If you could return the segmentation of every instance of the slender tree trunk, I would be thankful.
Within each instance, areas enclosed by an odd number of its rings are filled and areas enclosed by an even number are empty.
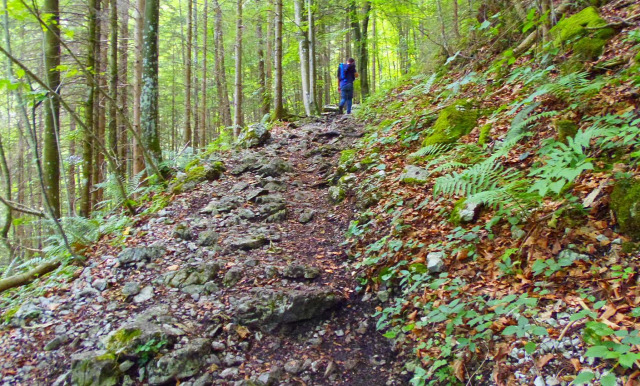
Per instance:
[[[109,144],[109,148],[113,154],[118,154],[117,112],[118,90],[118,10],[117,6],[118,0],[110,0],[110,15],[109,19],[110,29],[109,60],[109,92],[110,96],[109,107],[109,120],[108,124]]]
[[[143,40],[144,15],[145,9],[145,0],[137,0],[134,37],[135,43],[135,55],[133,83],[133,123],[134,129],[141,137],[141,103],[142,81],[142,62]],[[133,140],[133,172],[136,176],[145,170],[145,162],[143,154],[142,145],[135,137]]]
[[[376,21],[376,17],[375,12],[372,17],[372,32],[373,36],[372,49],[373,53],[372,54],[372,74],[371,93],[375,93],[376,88],[377,62],[376,64],[377,52],[377,36]]]
[[[314,4],[313,0],[307,0],[308,8],[307,12],[308,20],[308,35],[309,49],[308,53],[309,55],[308,59],[309,63],[309,103],[311,111],[315,114],[319,114],[320,110],[316,101],[316,82],[317,78],[316,57],[316,42],[314,10]]]
[[[203,55],[202,78],[202,86],[201,95],[202,99],[201,106],[201,113],[200,134],[199,136],[201,147],[205,149],[207,142],[207,67],[207,59],[208,37],[208,0],[204,0],[203,13],[203,49],[202,47]]]
[[[193,19],[192,23],[193,27],[193,53],[192,72],[193,78],[191,82],[193,91],[193,99],[192,114],[193,118],[192,137],[192,146],[194,150],[198,149],[200,145],[199,136],[199,124],[200,126],[199,117],[200,119],[199,110],[198,61],[199,46],[198,45],[198,1],[194,0],[193,5]]]
[[[451,53],[450,52],[448,43],[445,30],[446,26],[445,25],[444,16],[442,8],[441,0],[437,0],[437,4],[438,14],[440,22],[440,30],[442,42],[442,47],[444,47],[446,56],[449,57]]]
[[[85,132],[83,135],[83,165],[82,174],[83,178],[81,195],[80,214],[85,217],[89,217],[91,210],[91,188],[93,184],[93,147],[93,132]],[[87,52],[87,69],[93,74],[97,73],[96,69],[97,41],[97,5],[99,0],[89,0],[88,9],[88,28],[89,46]],[[89,90],[85,107],[85,124],[88,131],[93,131],[94,127],[95,93],[97,85],[94,81],[95,77],[87,77],[87,85]]]
[[[244,124],[243,111],[243,101],[242,84],[243,80],[242,75],[242,34],[243,26],[242,15],[243,7],[242,0],[237,0],[236,15],[237,19],[236,30],[235,59],[236,59],[235,68],[235,85],[234,108],[234,136],[238,136]]]
[[[45,116],[45,126],[43,140],[43,152],[44,180],[45,192],[55,217],[59,218],[61,213],[60,198],[59,126],[60,122],[60,101],[50,94],[44,104]],[[42,11],[48,16],[45,34],[45,80],[50,88],[59,93],[60,79],[60,42],[58,38],[60,34],[59,21],[59,0],[45,0]]]
[[[76,216],[76,171],[75,162],[70,162],[67,178],[68,211],[68,216]],[[76,149],[76,142],[73,136],[69,144],[69,159],[75,159]],[[70,131],[71,133],[75,132],[76,128],[76,124],[75,120],[71,119],[70,126]]]
[[[274,4],[273,0],[268,0],[267,26],[266,41],[265,67],[266,79],[266,84],[264,92],[264,98],[263,102],[265,103],[264,109],[268,114],[271,108],[273,77],[273,53],[274,33],[275,21]]]
[[[108,50],[102,48],[102,42],[106,42],[108,38],[107,18],[101,16],[98,19],[98,34],[99,38],[97,51],[99,55],[98,67],[101,75],[98,78],[99,89],[107,90],[107,77],[103,74],[107,73]],[[97,146],[100,149],[108,149],[105,145],[106,119],[106,100],[104,95],[98,94],[99,96],[96,108],[97,125],[95,129]],[[105,155],[103,151],[95,151],[94,170],[94,175],[93,179],[94,185],[104,181],[104,167]],[[95,188],[93,191],[93,201],[95,205],[103,200],[103,188]],[[102,4],[103,8],[103,12],[98,10],[99,15],[107,13],[108,0],[103,0]]]
[[[141,107],[141,118],[142,138],[143,144],[150,153],[156,164],[160,163],[162,159],[158,129],[158,45],[159,11],[159,0],[146,0],[145,17],[143,33],[143,61],[142,84]],[[148,174],[152,172],[147,164]]]
[[[215,16],[215,34],[214,39],[215,43],[214,47],[215,65],[216,82],[218,94],[220,117],[224,126],[228,127],[232,125],[228,89],[227,85],[224,48],[222,17],[222,10],[219,4],[218,0],[214,0]]]
[[[256,35],[258,39],[258,74],[260,86],[259,93],[261,103],[260,106],[260,114],[263,116],[269,113],[269,102],[265,61],[265,53],[264,49],[265,43],[263,31],[264,18],[260,12],[257,17],[258,17],[256,29]]]
[[[282,66],[282,60],[283,56],[282,47],[283,39],[282,35],[283,29],[283,0],[276,0],[276,8],[275,15],[276,19],[275,26],[275,39],[274,62],[275,69],[274,74],[274,104],[273,119],[278,120],[283,119],[285,114],[284,110],[283,101]]]
[[[453,18],[453,26],[452,24],[454,34],[457,40],[461,39],[460,38],[459,25],[459,13],[458,0],[452,0]]]
[[[551,0],[541,0],[541,9],[543,17],[545,18],[541,26],[543,42],[547,42],[551,39],[549,37],[549,33],[551,26],[551,17],[550,10],[552,6]]]
[[[183,143],[186,145],[193,145],[192,141],[191,118],[191,83],[192,77],[191,68],[192,52],[193,30],[192,20],[193,15],[192,8],[192,0],[187,0],[187,36],[185,62],[185,122],[183,132]]]
[[[0,176],[4,182],[3,190],[4,190],[3,194],[4,198],[10,201],[12,200],[12,189],[11,174],[7,163],[1,135],[0,138]],[[8,259],[10,263],[13,259],[13,249],[9,240],[9,233],[12,223],[12,209],[8,206],[6,206],[0,229],[0,238],[7,251]]]
[[[303,7],[302,0],[294,0],[295,16],[295,22],[297,26],[297,31],[299,47],[299,55],[302,86],[302,97],[305,113],[309,117],[311,114],[311,109],[309,101],[309,55],[308,49],[309,47],[309,43],[307,39],[306,21],[303,16]]]
[[[129,31],[128,27],[129,19],[129,0],[121,0],[120,21],[120,32],[119,53],[119,60],[118,64],[119,70],[119,85],[118,102],[122,110],[123,115],[129,117],[128,100],[128,51]],[[122,115],[118,115],[118,140],[119,158],[124,171],[130,174],[131,170],[128,166],[132,166],[128,161],[130,149],[127,132],[127,126],[125,119]]]

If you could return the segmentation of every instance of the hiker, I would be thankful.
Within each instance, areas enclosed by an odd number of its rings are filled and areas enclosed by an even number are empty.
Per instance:
[[[343,110],[346,104],[347,114],[351,114],[352,103],[354,92],[354,82],[358,75],[355,64],[355,60],[353,58],[349,58],[346,63],[341,63],[337,73],[339,84],[338,90],[341,94],[341,100],[339,106],[339,110],[340,114],[343,114]]]

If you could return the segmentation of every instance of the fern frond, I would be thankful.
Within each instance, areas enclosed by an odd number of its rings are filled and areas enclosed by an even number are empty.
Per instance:
[[[438,143],[439,144],[434,144],[423,147],[409,155],[409,158],[415,159],[420,158],[432,156],[447,152],[456,146],[452,144],[448,144]]]

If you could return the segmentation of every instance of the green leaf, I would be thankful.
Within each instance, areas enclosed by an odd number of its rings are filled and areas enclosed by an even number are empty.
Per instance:
[[[640,354],[634,353],[627,353],[622,355],[618,358],[619,364],[625,368],[631,368],[634,364],[636,360],[640,359]]]
[[[530,341],[531,342],[526,343],[524,347],[526,352],[530,355],[534,353],[537,347],[535,343]]]
[[[517,333],[520,330],[518,326],[508,326],[503,330],[502,335],[513,335]]]
[[[573,384],[575,385],[579,385],[586,384],[593,380],[595,378],[595,374],[591,372],[585,371],[583,371],[574,379]]]
[[[535,335],[541,336],[545,336],[549,334],[548,333],[547,331],[544,327],[538,326],[537,326],[533,328],[532,333]]]
[[[601,377],[600,381],[602,386],[614,386],[617,384],[617,380],[615,375],[611,373],[608,373],[608,374],[602,377]]]
[[[585,356],[590,357],[599,358],[603,358],[609,355],[611,352],[607,347],[603,346],[599,345],[601,346],[595,346],[591,347],[586,351]]]

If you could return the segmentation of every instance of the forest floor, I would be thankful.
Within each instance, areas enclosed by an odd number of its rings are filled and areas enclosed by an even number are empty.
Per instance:
[[[325,181],[332,172],[342,149],[351,145],[362,132],[354,118],[330,117],[300,126],[273,128],[268,145],[221,157],[227,170],[218,181],[200,183],[192,190],[174,196],[169,206],[153,215],[141,219],[130,231],[123,248],[106,237],[91,250],[85,269],[61,289],[55,289],[22,305],[11,320],[12,327],[0,330],[0,372],[3,384],[147,384],[203,385],[207,384],[242,385],[264,384],[355,385],[407,384],[407,373],[402,374],[388,341],[376,331],[372,303],[353,291],[357,286],[353,269],[344,251],[344,234],[354,211],[350,203],[332,204]]]

